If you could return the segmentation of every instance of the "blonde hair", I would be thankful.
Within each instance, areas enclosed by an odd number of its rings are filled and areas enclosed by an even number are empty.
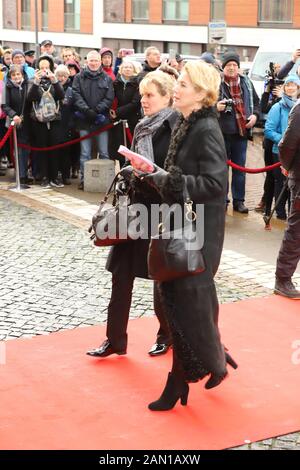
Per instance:
[[[213,65],[207,63],[202,60],[198,60],[196,61],[189,61],[184,65],[183,70],[187,73],[192,84],[196,91],[204,91],[206,96],[204,98],[202,102],[203,107],[210,107],[216,104],[219,96],[219,91],[221,80],[220,74]]]
[[[63,75],[69,78],[70,72],[67,66],[63,64],[60,64],[56,67],[55,72],[55,76],[57,77],[59,75]]]
[[[135,61],[127,60],[123,60],[119,67],[119,73],[122,74],[122,70],[125,65],[130,64],[132,65],[133,69],[133,76],[135,76],[139,74],[142,68],[141,67],[139,63]]]
[[[173,100],[174,85],[174,81],[170,75],[162,71],[156,70],[157,71],[150,72],[144,77],[140,83],[139,88],[141,94],[146,92],[150,84],[154,84],[156,87],[160,95],[163,96],[170,95],[170,101],[169,105],[171,105]]]

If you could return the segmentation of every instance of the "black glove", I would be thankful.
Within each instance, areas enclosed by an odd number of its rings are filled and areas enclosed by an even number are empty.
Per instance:
[[[88,121],[88,122],[93,123],[95,123],[96,117],[97,119],[97,114],[94,110],[90,109],[88,109],[85,113],[86,117]]]
[[[148,173],[140,175],[140,178],[159,192],[162,188],[165,183],[168,176],[169,176],[169,172],[168,172],[156,165],[154,165],[155,169],[156,170],[152,173]]]
[[[126,182],[130,182],[131,178],[132,175],[134,170],[132,166],[131,165],[127,165],[121,169],[120,174],[124,179]]]

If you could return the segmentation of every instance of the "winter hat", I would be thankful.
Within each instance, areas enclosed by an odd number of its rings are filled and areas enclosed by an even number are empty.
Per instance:
[[[104,47],[100,49],[100,54],[102,59],[103,54],[104,55],[109,55],[107,54],[111,55],[112,59],[113,58],[113,54],[112,50],[106,47]]]
[[[291,82],[296,83],[297,86],[300,86],[300,80],[298,76],[293,74],[291,74],[286,77],[284,81],[284,85],[286,85],[286,84]]]
[[[39,65],[42,60],[47,60],[49,62],[50,66],[50,71],[54,73],[54,60],[52,56],[47,54],[45,54],[40,56],[36,64],[36,68],[39,69]]]
[[[239,56],[236,52],[232,51],[228,51],[223,55],[222,62],[222,69],[223,67],[223,70],[227,63],[232,61],[237,63],[237,64],[240,68],[240,58]]]
[[[21,49],[14,49],[12,53],[12,59],[17,55],[22,55],[25,59],[25,55],[24,53]]]
[[[71,60],[67,61],[65,65],[68,67],[72,67],[75,68],[77,73],[79,73],[81,71],[80,66],[77,61],[70,59]]]
[[[204,61],[209,64],[215,64],[216,60],[214,56],[211,52],[204,52],[200,57],[200,59]]]

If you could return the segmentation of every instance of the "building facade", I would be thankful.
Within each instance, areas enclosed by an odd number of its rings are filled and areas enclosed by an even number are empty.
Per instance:
[[[50,38],[58,47],[71,46],[78,48],[81,54],[91,49],[104,45],[112,48],[116,52],[120,47],[133,48],[140,53],[149,45],[155,45],[163,52],[168,52],[172,48],[183,54],[199,55],[207,49],[220,53],[227,48],[236,48],[243,60],[251,60],[258,46],[275,37],[280,38],[281,44],[285,42],[290,46],[299,47],[300,9],[300,0],[88,0],[0,0],[0,39],[3,45],[13,47],[32,48],[35,42],[35,5],[38,4],[38,35],[39,41]],[[224,44],[208,43],[209,33],[208,24],[222,22],[227,25]]]

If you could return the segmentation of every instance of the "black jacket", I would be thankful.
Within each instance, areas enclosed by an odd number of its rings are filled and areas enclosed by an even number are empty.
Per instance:
[[[204,242],[203,251],[209,272],[214,275],[218,267],[221,255],[223,243],[225,220],[225,201],[227,188],[228,172],[226,160],[226,153],[224,141],[215,109],[210,108],[201,110],[196,113],[196,119],[176,153],[174,164],[182,175],[180,182],[186,185],[188,193],[194,204],[204,204]],[[170,175],[167,179],[162,191],[165,196],[170,197],[169,202],[181,202],[172,199],[173,188],[177,187],[178,173],[171,170]]]
[[[300,181],[300,135],[299,131],[300,127],[300,99],[297,103],[293,108],[289,116],[288,126],[279,145],[279,156],[283,166],[287,170],[289,170],[289,178]]]
[[[131,133],[133,134],[136,125],[138,121],[141,117],[140,108],[140,97],[137,78],[135,77],[130,80],[125,84],[120,77],[115,80],[114,84],[114,88],[115,96],[117,99],[117,104],[116,113],[117,119],[126,119],[128,123]]]
[[[148,273],[147,258],[150,239],[138,239],[138,240],[127,242],[123,244],[117,245],[111,248],[106,265],[107,270],[118,276],[125,276],[126,278],[135,277],[148,278]],[[155,163],[162,165],[166,156],[172,130],[179,116],[175,111],[164,124],[154,135],[152,138]],[[151,203],[161,204],[161,200],[157,193],[153,188],[149,188],[146,192],[139,187],[139,180],[134,184],[135,192],[131,202],[138,203],[142,203],[149,207]]]
[[[107,116],[112,105],[114,97],[113,82],[111,78],[101,68],[96,72],[92,72],[87,68],[75,76],[72,85],[74,96],[74,109],[84,114],[89,110],[93,110],[98,114],[103,114]],[[79,129],[91,129],[91,125],[86,119],[79,119]]]
[[[28,138],[29,126],[29,119],[30,105],[27,99],[28,91],[29,86],[27,77],[25,77],[23,82],[21,88],[14,85],[12,81],[8,77],[6,84],[6,88],[5,103],[1,106],[5,112],[11,119],[15,116],[23,116],[23,121],[21,126],[17,128],[18,136],[18,140],[23,143],[27,142]]]

